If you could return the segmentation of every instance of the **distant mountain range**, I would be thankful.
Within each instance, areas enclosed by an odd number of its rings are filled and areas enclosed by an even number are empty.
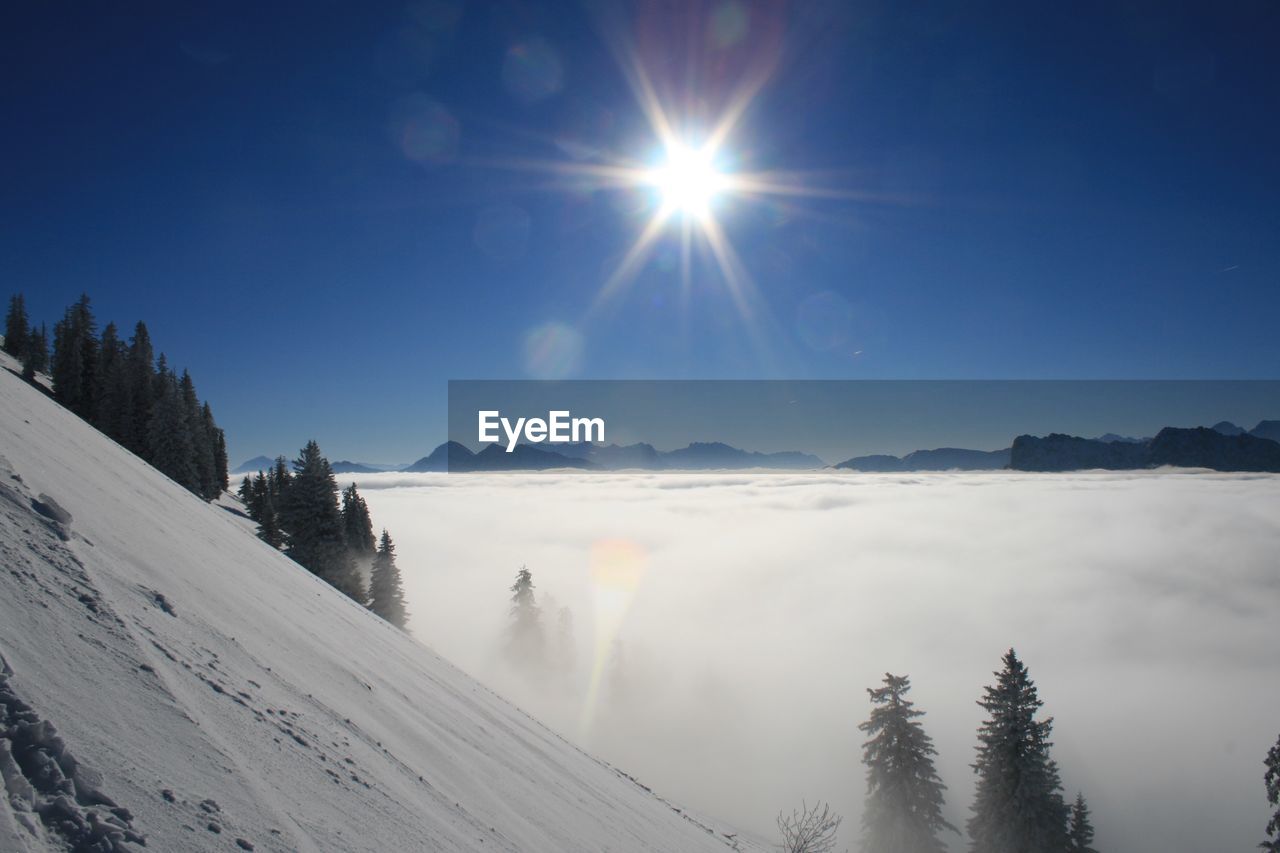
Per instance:
[[[929,450],[918,450],[901,457],[886,455],[875,455],[856,457],[837,464],[835,468],[869,472],[941,471],[950,470],[999,470],[1009,466],[1011,452],[1009,448],[993,451],[985,451],[955,448],[940,448]]]
[[[1153,438],[1139,442],[1087,439],[1061,434],[1038,437],[1027,435],[1020,436],[1013,442],[1010,467],[1017,470],[1032,471],[1065,471],[1089,469],[1128,470],[1166,466],[1204,468],[1223,471],[1280,472],[1280,442],[1270,436],[1280,437],[1280,421],[1263,421],[1250,432],[1224,420],[1213,427],[1180,428],[1166,427]]]
[[[869,455],[851,458],[830,467],[863,472],[968,471],[991,470],[1065,471],[1095,468],[1124,470],[1168,465],[1242,471],[1280,471],[1280,420],[1263,420],[1250,431],[1228,421],[1194,429],[1164,428],[1155,437],[1139,438],[1107,433],[1093,440],[1059,433],[1043,437],[1020,435],[1010,448],[991,451],[947,447],[914,451],[903,456]],[[435,448],[430,454],[403,468],[342,460],[331,465],[336,474],[361,474],[397,470],[407,472],[527,471],[564,468],[590,470],[702,470],[763,468],[785,470],[805,470],[827,467],[819,457],[799,451],[764,453],[744,450],[721,442],[695,442],[676,450],[660,451],[645,442],[627,445],[582,443],[557,444],[551,449],[520,443],[510,454],[500,445],[490,445],[477,452],[451,440]],[[242,474],[269,468],[275,460],[259,455],[238,466],[233,473]]]
[[[397,470],[397,466],[385,466],[341,460],[330,464],[334,474],[365,473],[373,473]],[[256,456],[242,463],[229,473],[234,474],[247,474],[267,470],[273,467],[276,459],[264,456]]]
[[[811,469],[824,467],[824,462],[816,456],[799,452],[762,453],[742,450],[720,442],[697,442],[680,449],[664,452],[644,443],[621,446],[615,444],[601,445],[587,443],[557,444],[553,451],[522,444],[509,453],[497,445],[489,445],[476,454],[457,442],[449,441],[404,470],[409,472],[515,470],[543,470],[555,468],[571,468],[605,470],[641,469],[646,470],[693,470],[761,468],[790,469]]]

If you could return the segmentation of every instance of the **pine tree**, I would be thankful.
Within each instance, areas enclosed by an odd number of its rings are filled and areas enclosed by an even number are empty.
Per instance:
[[[99,354],[96,327],[87,295],[82,295],[76,303],[67,309],[62,320],[56,324],[52,370],[55,398],[65,406],[92,423],[95,419],[95,393]]]
[[[193,380],[188,371],[184,369],[179,384],[184,414],[192,440],[193,450],[193,462],[198,482],[197,493],[207,500],[212,500],[219,492],[214,451],[214,438],[207,428]]]
[[[3,351],[16,358],[23,359],[28,351],[31,330],[25,306],[25,300],[23,295],[19,293],[12,296],[6,318]]]
[[[49,367],[47,332],[43,322],[38,332],[32,330],[28,337],[25,353],[22,358],[23,378],[29,381],[33,381],[37,372],[46,372]]]
[[[154,403],[157,398],[156,384],[155,356],[147,328],[143,322],[138,322],[129,346],[125,374],[125,382],[128,388],[128,415],[122,418],[122,444],[139,455],[146,458],[148,445],[148,428]]]
[[[148,459],[153,466],[187,489],[199,494],[199,480],[194,464],[194,447],[177,382],[171,374],[165,373],[159,399],[154,408],[148,429]]]
[[[119,338],[116,326],[112,321],[104,328],[99,346],[100,358],[94,389],[94,409],[96,414],[95,427],[122,444],[129,416],[127,372],[128,349]]]
[[[291,558],[353,599],[363,604],[367,599],[362,579],[346,545],[337,498],[338,489],[330,464],[321,454],[316,441],[309,441],[294,464],[294,472],[280,507],[280,525],[287,535],[288,541],[287,553]]]
[[[218,427],[214,419],[210,405],[206,401],[202,409],[202,417],[207,431],[212,436],[213,442],[215,470],[215,485],[219,493],[228,489],[229,485],[229,463],[226,444],[225,432]]]
[[[1264,780],[1267,799],[1272,806],[1280,806],[1280,738],[1278,738],[1276,744],[1270,748],[1264,762],[1266,769]],[[1280,853],[1280,808],[1277,808],[1266,827],[1269,839],[1258,846],[1269,853]]]
[[[373,533],[371,518],[366,501],[359,494],[356,486],[353,482],[342,494],[342,516],[345,540],[349,549],[357,555],[368,555],[373,553],[378,545]]]
[[[237,495],[245,506],[248,515],[256,520],[252,505],[253,495],[253,481],[250,476],[246,474],[240,484],[237,491]]]
[[[263,507],[259,521],[257,535],[268,544],[277,549],[284,548],[288,541],[286,535],[280,526],[278,512],[269,497]]]
[[[910,687],[909,677],[886,673],[883,687],[868,690],[873,708],[869,719],[858,727],[871,738],[863,745],[863,763],[868,767],[866,806],[863,817],[863,850],[869,853],[942,853],[947,847],[936,837],[943,829],[959,832],[942,815],[945,787],[936,773],[932,757],[937,752],[918,719],[924,712],[915,709],[913,703],[904,698]]]
[[[1094,833],[1087,804],[1082,793],[1078,792],[1075,800],[1071,807],[1069,820],[1067,853],[1098,853],[1092,845]]]
[[[1003,657],[1004,668],[996,674],[997,684],[985,688],[984,698],[978,703],[989,715],[978,731],[977,760],[972,766],[978,778],[973,813],[968,822],[972,853],[1059,853],[1066,848],[1067,807],[1063,800],[1057,765],[1050,757],[1052,718],[1035,720],[1042,703],[1025,667],[1011,648]]]
[[[376,614],[398,628],[404,629],[407,622],[407,612],[405,604],[400,573],[395,561],[395,549],[388,532],[384,529],[372,564],[369,608]]]
[[[541,619],[541,611],[536,601],[535,589],[531,573],[525,565],[517,573],[515,581],[509,589],[511,593],[509,615],[511,619],[507,640],[507,653],[512,662],[525,667],[540,665],[543,659],[544,641]]]
[[[292,480],[287,460],[282,456],[278,456],[275,461],[274,465],[267,475],[269,491],[273,499],[277,501],[277,506],[283,506],[282,501]]]

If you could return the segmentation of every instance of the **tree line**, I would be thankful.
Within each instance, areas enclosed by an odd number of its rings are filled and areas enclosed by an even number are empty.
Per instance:
[[[1002,667],[977,703],[988,713],[977,732],[976,760],[971,766],[978,780],[967,826],[970,853],[1097,853],[1089,807],[1079,792],[1071,803],[1065,800],[1058,767],[1050,753],[1053,719],[1040,717],[1042,702],[1024,664],[1012,648],[1002,657]],[[862,850],[866,853],[946,853],[943,834],[960,832],[944,815],[945,785],[938,776],[933,759],[937,753],[919,718],[925,715],[906,697],[911,688],[909,677],[886,673],[881,686],[867,689],[872,707],[869,718],[858,726],[869,738],[863,745],[862,763],[866,766],[866,799],[862,822]],[[840,818],[821,803],[777,818],[786,853],[823,853],[834,849]]]
[[[146,325],[140,320],[126,343],[112,321],[99,334],[88,295],[82,295],[55,325],[51,358],[45,324],[36,330],[28,318],[23,295],[11,297],[5,325],[4,351],[22,361],[23,377],[33,382],[37,371],[51,374],[53,395],[57,401],[187,489],[207,500],[212,500],[228,487],[226,437],[216,423],[209,403],[200,401],[190,374],[184,369],[180,376],[169,367],[163,352],[156,358]]]
[[[1024,664],[1012,648],[1002,657],[1003,666],[977,703],[988,713],[978,731],[977,759],[971,766],[978,780],[967,826],[970,853],[1096,853],[1090,810],[1082,793],[1066,802],[1057,764],[1050,755],[1052,719],[1038,716],[1043,704]],[[932,759],[937,753],[919,718],[925,715],[906,696],[910,689],[909,677],[886,673],[881,687],[868,689],[872,709],[868,720],[858,726],[869,738],[863,745],[863,764],[868,768],[862,844],[863,853],[943,853],[947,848],[939,835],[960,831],[943,816],[945,786],[936,772]],[[841,819],[820,802],[789,814],[779,813],[777,821],[786,853],[826,853],[834,849]],[[1267,802],[1280,807],[1280,738],[1266,755],[1264,780]],[[1258,846],[1269,853],[1280,853],[1280,811],[1278,807],[1266,827],[1267,839]]]
[[[369,507],[354,483],[339,493],[334,472],[315,441],[309,441],[291,465],[284,457],[278,457],[271,468],[252,477],[245,475],[238,492],[250,517],[258,524],[258,536],[317,576],[398,628],[404,629],[408,617],[399,570],[395,562],[395,545],[386,529],[375,539]]]

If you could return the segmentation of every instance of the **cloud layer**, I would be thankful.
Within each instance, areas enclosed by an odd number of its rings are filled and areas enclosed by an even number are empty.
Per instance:
[[[971,800],[974,735],[981,713],[975,702],[1007,646],[1017,647],[1056,722],[1054,751],[1070,794],[1081,788],[1092,802],[1102,848],[1140,852],[1250,848],[1260,840],[1267,813],[1261,785],[1262,757],[1280,730],[1280,478],[1162,471],[1049,475],[994,473],[897,475],[810,473],[367,475],[356,476],[375,516],[396,538],[416,635],[553,726],[672,798],[770,837],[774,814],[806,798],[830,800],[846,817],[841,846],[855,847],[864,786],[857,723],[868,715],[867,689],[887,671],[910,674],[948,791],[947,815],[962,826]],[[513,674],[500,655],[509,584],[520,565],[528,564],[544,604],[569,607],[574,617],[576,650],[573,674],[530,680]],[[605,679],[589,732],[583,728],[599,595],[601,543],[618,543],[643,565],[619,634],[622,654],[606,646]]]

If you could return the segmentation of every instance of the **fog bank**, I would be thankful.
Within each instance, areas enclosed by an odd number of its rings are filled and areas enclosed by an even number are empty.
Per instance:
[[[948,790],[946,815],[961,827],[969,813],[978,697],[1011,644],[1026,662],[1055,725],[1054,750],[1069,797],[1081,788],[1094,810],[1099,849],[1134,852],[1253,848],[1264,836],[1262,757],[1280,730],[1280,477],[1163,471],[1042,475],[1009,472],[891,475],[845,473],[393,474],[342,476],[361,485],[377,525],[389,528],[396,541],[415,634],[561,732],[678,802],[773,837],[773,815],[805,798],[829,800],[845,817],[840,847],[856,848],[863,790],[859,724],[870,710],[865,691],[887,671],[909,675]],[[540,603],[569,607],[574,619],[574,661],[532,680],[512,671],[501,654],[510,583],[521,564],[531,569]],[[606,643],[597,703],[584,714],[595,653],[594,625],[621,615],[620,648]],[[548,643],[554,647],[557,614],[546,612]]]

